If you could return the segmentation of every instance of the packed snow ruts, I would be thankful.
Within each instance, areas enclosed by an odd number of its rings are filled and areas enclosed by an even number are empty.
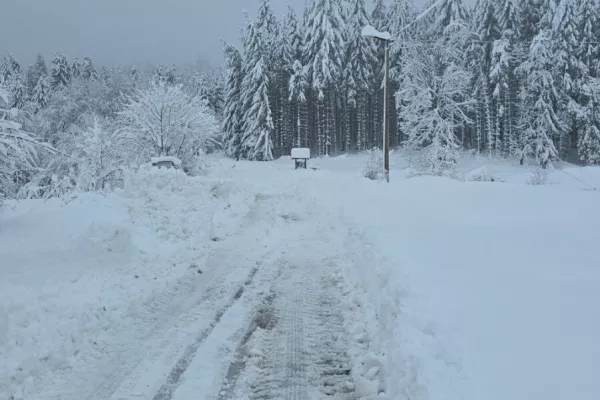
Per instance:
[[[326,398],[336,395],[351,399],[354,386],[351,375],[351,360],[346,352],[349,345],[339,309],[340,305],[335,293],[337,289],[330,284],[326,274],[308,266],[287,265],[279,281],[274,283],[262,307],[258,310],[237,350],[219,393],[219,400],[234,399],[245,396],[255,399],[272,399],[303,400],[309,398]],[[316,277],[306,279],[312,274]]]
[[[177,362],[168,376],[166,382],[162,385],[157,393],[152,400],[170,400],[180,381],[182,375],[186,370],[192,360],[196,355],[197,350],[207,336],[210,335],[214,328],[220,321],[224,313],[232,306],[234,302],[240,299],[245,289],[252,281],[258,269],[254,267],[251,271],[243,285],[237,290],[229,302],[217,312],[214,319],[207,329],[201,332],[193,344],[188,346],[183,356]]]

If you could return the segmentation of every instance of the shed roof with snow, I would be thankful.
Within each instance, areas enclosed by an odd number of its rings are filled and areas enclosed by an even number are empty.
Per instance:
[[[291,158],[294,159],[310,159],[310,149],[308,148],[292,148],[291,153]]]

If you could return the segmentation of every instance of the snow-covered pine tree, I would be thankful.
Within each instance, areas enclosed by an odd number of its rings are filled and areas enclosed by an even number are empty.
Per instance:
[[[460,146],[455,133],[458,127],[472,122],[467,115],[470,99],[470,75],[462,65],[462,48],[458,45],[464,40],[463,36],[468,33],[464,28],[460,28],[451,33],[445,30],[445,34],[426,48],[412,47],[404,60],[405,79],[400,90],[397,94],[403,105],[400,114],[403,128],[408,137],[406,144],[413,149],[422,149],[421,166],[422,172],[430,174],[442,174],[456,163],[456,152]]]
[[[528,112],[523,113],[524,141],[521,156],[522,161],[525,157],[533,157],[545,169],[550,162],[558,156],[552,137],[560,137],[564,128],[564,124],[558,117],[556,107],[561,97],[553,75],[555,55],[552,50],[551,32],[545,28],[537,34],[531,45],[528,59],[519,67],[519,71],[523,76],[523,81],[526,86],[526,101]]]
[[[32,99],[36,106],[36,111],[47,107],[50,95],[50,91],[51,85],[49,81],[50,77],[46,76],[41,76],[33,90]]]
[[[273,131],[271,138],[273,145],[273,149],[276,155],[280,155],[282,146],[283,130],[281,114],[288,96],[286,92],[289,78],[285,78],[283,69],[284,65],[282,58],[283,44],[282,30],[271,6],[271,0],[261,0],[258,10],[254,29],[261,38],[264,65],[263,66],[268,77],[269,81],[267,88],[270,105],[272,115]]]
[[[346,39],[346,51],[344,65],[344,72],[347,96],[346,103],[348,108],[346,114],[346,126],[344,150],[349,153],[353,136],[356,138],[357,150],[363,151],[366,140],[368,125],[368,96],[372,89],[372,83],[374,79],[373,67],[377,62],[377,50],[373,40],[366,40],[362,36],[362,28],[371,24],[367,12],[364,0],[349,0],[348,17]]]
[[[317,149],[319,155],[329,155],[332,139],[336,138],[335,110],[337,103],[337,99],[340,94],[339,85],[342,79],[342,63],[344,59],[344,41],[343,34],[344,24],[342,4],[338,0],[312,0],[309,4],[305,40],[306,58],[308,62],[310,82],[316,96],[317,116]]]
[[[75,57],[71,65],[71,72],[72,78],[78,78],[81,76],[82,70],[82,65],[78,58],[76,57]]]
[[[90,81],[98,79],[98,74],[94,64],[90,57],[85,57],[83,60],[81,68],[81,76],[84,81]]]
[[[11,53],[3,59],[2,63],[0,63],[0,84],[2,84],[9,88],[12,86],[13,82],[16,78],[20,76],[21,72],[21,66]]]
[[[69,85],[71,81],[71,69],[69,65],[68,61],[65,55],[59,53],[55,53],[52,62],[53,66],[51,74],[52,78],[52,88],[55,90]]]
[[[515,76],[514,71],[514,48],[513,46],[514,38],[512,30],[505,30],[500,39],[494,41],[493,47],[491,55],[492,59],[490,74],[490,80],[492,83],[492,95],[496,109],[495,119],[496,131],[498,132],[500,140],[496,143],[496,148],[498,152],[507,157],[515,154],[518,150],[519,137],[515,131],[514,116],[514,93],[513,89]]]
[[[503,107],[502,122],[502,128],[504,151],[504,156],[514,156],[519,152],[521,135],[517,122],[517,116],[519,107],[518,100],[518,93],[520,85],[515,69],[521,59],[519,42],[520,34],[519,30],[520,24],[517,5],[514,0],[502,0],[499,5],[499,12],[498,21],[502,37],[499,41],[495,43],[494,60],[493,68],[500,74],[499,78],[504,89],[501,94],[501,100]]]
[[[500,75],[493,72],[493,53],[495,41],[500,40],[501,34],[493,0],[480,0],[477,5],[473,22],[474,30],[477,34],[477,52],[479,56],[474,63],[478,67],[473,70],[476,80],[476,94],[479,104],[480,115],[482,116],[478,135],[487,146],[489,155],[495,155],[502,148],[499,123],[500,119],[499,114],[501,103],[499,98],[500,94]],[[444,14],[452,12],[448,11]]]
[[[266,66],[266,52],[260,31],[256,30],[256,25],[252,24],[245,42],[244,67],[244,77],[242,83],[242,92],[241,96],[244,107],[242,133],[242,155],[249,160],[269,161],[273,159],[273,141],[274,127],[269,98],[269,78]]]
[[[388,18],[389,13],[388,7],[385,0],[374,0],[373,11],[372,11],[370,20],[375,28],[380,31],[389,31],[389,24],[390,22]]]
[[[175,65],[168,66],[163,64],[157,66],[153,79],[155,84],[159,84],[178,85],[182,83],[182,76],[178,73]]]
[[[463,0],[442,0],[440,4],[436,8],[432,15],[435,17],[434,21],[430,28],[431,32],[439,36],[443,34],[445,30],[452,26],[454,30],[457,29],[461,26],[464,28],[470,19],[468,11],[464,5]],[[434,4],[433,0],[430,2]]]
[[[577,147],[580,160],[587,164],[600,164],[600,60],[600,10],[593,0],[576,0],[576,13],[578,40],[577,39],[576,58],[584,65],[585,73],[579,84],[578,102],[584,111],[579,126]]]
[[[34,90],[40,78],[48,75],[47,68],[45,61],[42,55],[38,53],[35,63],[29,66],[26,73],[25,83],[27,87],[28,96],[31,100],[33,98]]]
[[[417,10],[412,0],[393,0],[390,5],[389,10],[389,32],[396,35],[395,42],[391,48],[390,72],[391,84],[391,93],[396,93],[399,89],[403,78],[402,63],[402,59],[405,53],[404,49],[408,46],[414,45],[413,39],[416,37],[416,26],[409,26],[415,19],[417,15]],[[398,122],[398,117],[402,106],[401,104],[395,105],[396,97],[392,96],[390,99],[392,110],[396,110],[396,113],[392,113],[391,118],[392,145],[395,143],[399,144],[405,139],[403,135]]]
[[[589,165],[600,165],[600,78],[595,77],[589,79],[587,86],[582,94],[582,98],[585,102],[584,107],[584,120],[586,123],[581,126],[578,139],[578,153],[581,161]]]
[[[16,75],[12,80],[11,88],[12,94],[11,104],[11,108],[18,109],[23,109],[25,105],[28,100],[27,88],[20,75]]]
[[[288,107],[286,115],[289,137],[293,146],[304,146],[307,133],[307,108],[306,90],[308,85],[306,68],[302,64],[303,39],[296,13],[293,7],[288,2],[288,11],[283,25],[284,35],[286,36],[284,54],[285,65],[289,68],[289,80],[287,89],[288,97],[287,101]]]
[[[520,22],[520,38],[527,48],[540,31],[542,27],[542,20],[549,6],[549,1],[555,1],[553,0],[521,0],[518,4],[519,8]]]
[[[242,125],[242,112],[241,89],[243,78],[242,61],[242,57],[238,49],[229,44],[225,43],[224,49],[227,63],[227,80],[225,86],[223,121],[222,128],[225,136],[223,143],[226,155],[235,159],[239,159],[242,153],[241,145]]]
[[[294,145],[297,147],[309,147],[308,134],[307,98],[306,94],[309,87],[308,76],[308,70],[299,60],[295,60],[293,66],[293,73],[291,77],[289,86],[290,100],[295,103],[296,115],[293,121],[296,125],[294,140]]]
[[[556,82],[560,86],[563,97],[558,105],[557,110],[560,119],[564,122],[565,128],[559,137],[554,138],[561,157],[570,162],[576,162],[579,158],[577,153],[578,131],[587,123],[584,108],[581,103],[581,92],[588,78],[587,66],[577,57],[577,50],[580,46],[579,42],[580,38],[579,28],[573,4],[567,0],[561,0],[558,4],[552,19],[552,38],[554,59],[554,66],[556,73]]]

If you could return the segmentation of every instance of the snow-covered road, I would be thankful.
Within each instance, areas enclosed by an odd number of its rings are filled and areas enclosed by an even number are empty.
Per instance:
[[[69,290],[78,289],[78,282],[100,279],[99,303],[106,302],[105,295],[122,296],[109,308],[102,306],[107,316],[91,323],[87,332],[78,331],[76,326],[62,333],[63,320],[87,318],[71,314],[73,310],[53,310],[56,325],[38,327],[38,331],[56,329],[60,336],[53,341],[45,341],[42,332],[36,346],[20,348],[22,360],[35,360],[35,368],[25,372],[18,355],[14,356],[15,370],[4,366],[0,389],[9,399],[64,400],[122,400],[135,398],[161,400],[202,398],[207,399],[262,398],[303,399],[339,393],[355,396],[354,370],[348,351],[349,339],[342,321],[344,295],[339,264],[343,259],[343,243],[331,227],[331,218],[314,200],[288,187],[278,188],[262,184],[246,186],[239,181],[234,189],[228,179],[196,180],[170,176],[167,171],[133,178],[125,199],[106,200],[107,214],[126,208],[131,219],[126,221],[123,212],[117,232],[121,232],[121,246],[103,247],[103,252],[113,254],[109,277],[98,276],[98,272],[80,267],[78,279],[61,280],[61,273],[71,273],[59,264],[53,264],[54,271],[45,270],[42,259],[33,260],[25,272],[43,271],[53,278],[37,277],[42,291],[53,285],[63,292],[60,301],[69,301]],[[86,210],[86,199],[76,205],[57,205],[56,209],[61,217],[80,207],[77,220],[84,227],[72,234],[85,236],[89,230],[85,220],[87,213],[94,213],[97,204]],[[39,352],[55,353],[54,343],[73,337],[82,344],[64,352],[59,366],[44,357],[37,359]],[[359,391],[377,393],[380,379],[378,368],[370,368],[368,378],[359,376]],[[119,282],[134,273],[137,281],[148,273],[155,277],[137,292],[128,287],[119,288]],[[27,330],[13,327],[12,320],[7,350],[18,351],[19,335],[26,334]],[[99,218],[88,223],[107,233],[96,240],[103,246],[115,233]],[[32,297],[28,300],[38,322],[49,313]],[[15,266],[28,256],[25,252],[6,252]],[[69,252],[82,255],[78,261],[94,256],[79,246],[73,246]],[[13,295],[8,302],[13,319],[19,298],[12,285]],[[81,292],[70,301],[90,301]],[[368,355],[369,347],[361,335],[363,353]],[[8,273],[17,271],[3,267]],[[45,261],[55,263],[56,257]]]

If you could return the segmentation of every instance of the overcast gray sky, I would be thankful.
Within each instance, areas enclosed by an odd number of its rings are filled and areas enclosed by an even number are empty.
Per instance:
[[[222,59],[220,38],[237,43],[239,36],[239,27],[244,24],[244,9],[254,15],[261,0],[1,0],[0,37],[0,55],[11,53],[23,64],[33,62],[36,52],[41,52],[49,59],[55,51],[64,52],[69,58],[89,56],[98,63],[108,65],[119,64],[174,63],[179,65],[194,63],[198,60],[219,63]],[[301,11],[306,0],[271,0],[278,15],[284,14],[288,1]],[[415,0],[415,4],[421,4],[425,0]]]

